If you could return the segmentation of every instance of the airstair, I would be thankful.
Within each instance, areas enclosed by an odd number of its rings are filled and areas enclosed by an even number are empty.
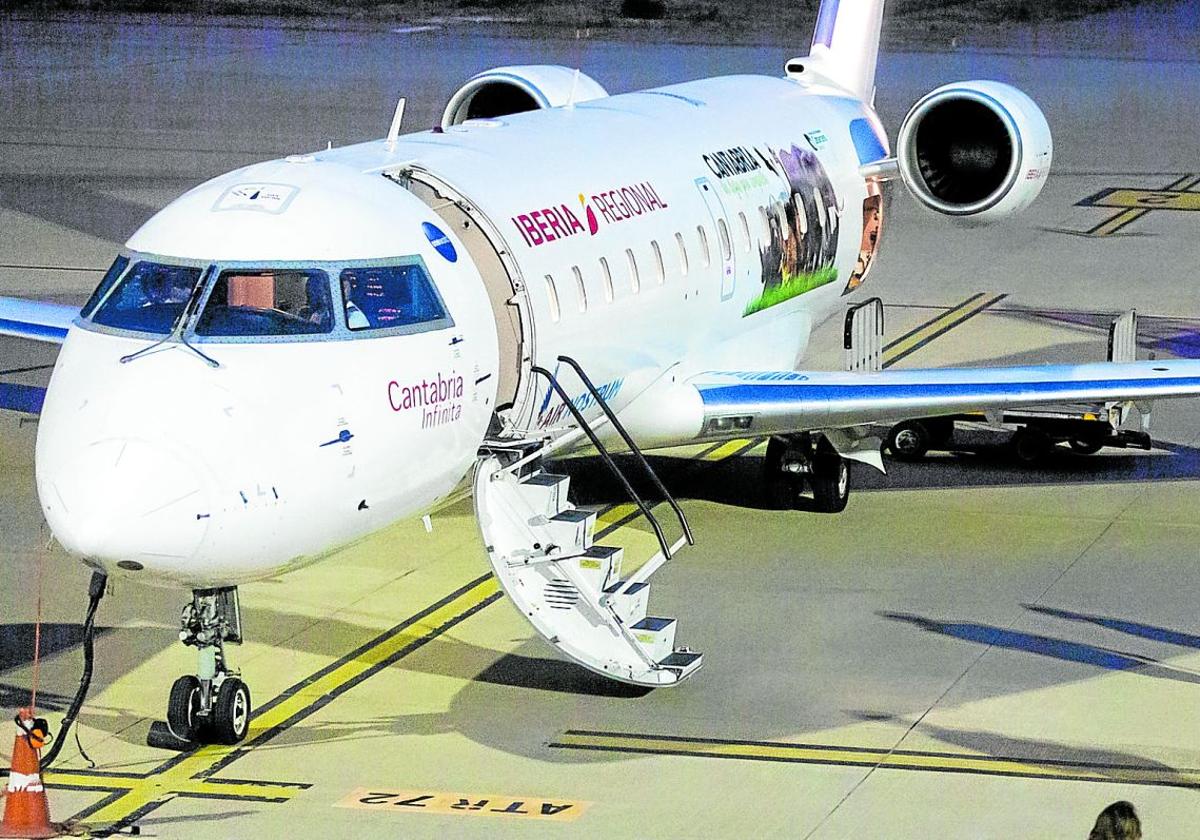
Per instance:
[[[591,424],[552,373],[536,365],[532,372],[547,379],[574,419],[574,426],[558,433],[510,435],[484,441],[474,479],[474,500],[477,518],[490,561],[501,586],[517,608],[546,640],[577,663],[617,681],[649,687],[672,685],[694,674],[702,665],[702,655],[676,643],[677,620],[648,614],[649,581],[683,546],[694,542],[685,516],[578,362],[564,355],[558,359],[573,369],[602,414]],[[547,471],[544,460],[550,455],[582,444],[585,437],[654,531],[659,550],[633,573],[623,574],[624,548],[594,543],[598,511],[574,507],[568,499],[570,477]],[[673,545],[667,542],[662,526],[598,437],[597,429],[609,423],[620,436],[631,455],[675,513],[684,534]]]

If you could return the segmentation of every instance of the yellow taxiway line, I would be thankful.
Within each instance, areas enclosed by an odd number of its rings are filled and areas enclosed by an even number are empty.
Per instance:
[[[887,368],[899,362],[1004,299],[1008,295],[979,292],[955,306],[887,344],[883,349],[882,367]]]
[[[627,753],[796,763],[835,766],[856,766],[928,772],[942,772],[1036,779],[1118,783],[1200,789],[1200,770],[1145,766],[985,756],[976,754],[735,740],[576,730],[568,730],[548,746],[553,748]]]
[[[177,796],[281,802],[311,785],[214,778],[215,774],[248,753],[314,713],[345,692],[408,655],[501,597],[497,581],[490,573],[476,579],[281,693],[255,712],[246,740],[238,745],[211,745],[174,757],[145,775],[82,771],[50,771],[45,775],[49,786],[110,792],[109,796],[73,817],[72,822],[106,825],[109,829],[130,825]]]

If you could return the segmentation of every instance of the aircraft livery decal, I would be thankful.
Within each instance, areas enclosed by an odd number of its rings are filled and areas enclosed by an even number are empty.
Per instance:
[[[771,153],[778,162],[787,191],[786,197],[782,195],[782,212],[769,215],[770,242],[760,248],[763,288],[759,296],[749,302],[743,313],[744,317],[762,311],[836,280],[839,273],[835,265],[839,227],[835,218],[837,199],[833,186],[816,153],[793,144],[790,149]]]
[[[588,199],[581,192],[578,196],[582,214],[587,224],[586,228],[575,211],[566,202],[515,215],[511,220],[528,246],[536,247],[587,232],[594,237],[599,231],[601,218],[610,225],[668,208],[668,204],[663,200],[650,182],[640,182],[597,192]]]

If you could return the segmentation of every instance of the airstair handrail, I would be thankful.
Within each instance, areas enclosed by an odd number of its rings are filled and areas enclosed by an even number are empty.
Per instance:
[[[534,374],[544,376],[572,415],[578,425],[585,433],[609,469],[622,485],[626,492],[652,527],[660,547],[666,558],[670,558],[672,553],[660,525],[648,507],[613,460],[611,455],[590,426],[580,410],[571,400],[553,374],[547,369],[534,365],[530,368]]]
[[[576,373],[590,394],[641,466],[643,470],[650,478],[676,515],[689,545],[695,544],[690,526],[683,511],[649,463],[642,452],[578,362],[570,356],[560,355],[558,360],[569,365]]]

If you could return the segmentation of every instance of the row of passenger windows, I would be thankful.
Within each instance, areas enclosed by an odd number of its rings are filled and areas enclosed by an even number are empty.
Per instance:
[[[777,230],[783,243],[793,235],[784,202],[758,207],[761,223],[760,241],[772,242],[772,231]],[[631,293],[639,294],[642,284],[642,276],[637,257],[631,248],[624,252],[625,270]],[[604,303],[612,303],[615,299],[613,266],[607,257],[600,257],[599,272]],[[650,240],[652,259],[650,267],[655,284],[662,285],[666,282],[667,269],[662,248],[657,240]],[[826,207],[819,192],[813,192],[817,226],[836,228],[838,216],[837,207]],[[571,267],[579,313],[587,313],[589,302],[588,287],[582,267]],[[717,235],[722,262],[732,260],[734,244],[724,217],[717,217]],[[700,259],[699,268],[706,269],[712,265],[712,257],[708,232],[703,225],[697,225],[695,237]],[[562,310],[558,285],[553,275],[547,274],[545,278],[552,320],[560,321]],[[680,276],[686,277],[692,267],[684,234],[676,232],[674,236]],[[809,229],[808,211],[800,195],[793,195],[791,206],[802,236],[807,234]],[[739,210],[738,219],[742,249],[749,254],[753,245],[749,217]]]

